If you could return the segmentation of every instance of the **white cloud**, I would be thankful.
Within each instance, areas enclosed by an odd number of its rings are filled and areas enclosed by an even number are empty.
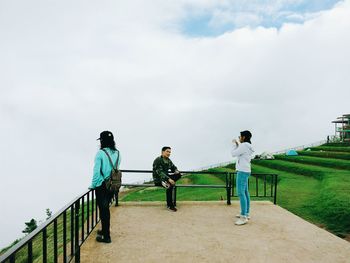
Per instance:
[[[226,26],[231,25],[231,28],[239,28],[244,27],[248,25],[254,26],[258,26],[261,22],[263,18],[259,15],[253,12],[238,12],[232,13],[234,12],[220,10],[216,10],[213,14],[208,24],[209,24],[210,27],[217,28],[228,27]]]
[[[185,15],[184,2],[162,1],[147,3],[140,1],[103,1],[96,5],[82,1],[53,3],[45,1],[25,2],[2,1],[0,5],[0,71],[2,75],[0,81],[0,135],[3,140],[0,153],[2,182],[6,187],[0,193],[0,200],[12,200],[3,204],[2,211],[7,217],[0,217],[2,245],[14,239],[23,227],[24,220],[43,215],[46,207],[56,210],[87,187],[91,178],[92,161],[97,147],[96,138],[101,130],[109,129],[116,133],[117,141],[123,156],[123,168],[150,169],[153,160],[163,145],[173,145],[173,159],[180,168],[189,169],[228,160],[231,139],[244,129],[252,129],[253,143],[258,151],[274,150],[319,140],[334,131],[330,121],[338,115],[348,112],[350,44],[350,1],[345,2],[302,24],[286,24],[279,30],[271,28],[242,28],[214,38],[188,38],[177,33],[177,21]],[[46,188],[50,181],[56,187]],[[213,2],[208,0],[205,5],[211,6]],[[25,174],[18,169],[25,166]],[[125,180],[134,180],[133,176]],[[30,211],[22,207],[31,207]]]

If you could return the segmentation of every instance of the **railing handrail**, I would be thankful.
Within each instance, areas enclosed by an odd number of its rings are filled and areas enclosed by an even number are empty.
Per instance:
[[[187,174],[189,173],[194,174],[201,174],[205,173],[216,174],[226,174],[227,172],[210,171],[179,171],[180,173]],[[153,173],[153,170],[128,170],[122,169],[121,172],[130,173]]]
[[[79,200],[84,196],[92,191],[92,189],[89,189],[75,198],[57,212],[47,220],[40,225],[34,230],[24,237],[16,244],[0,256],[0,262],[2,262],[8,259],[12,254],[17,252],[18,251],[23,247],[31,240],[33,239],[39,234],[47,227],[56,219],[60,216]]]
[[[214,171],[179,171],[180,173],[187,174],[220,174],[225,175],[229,173],[238,173],[235,171],[226,171],[222,172]],[[122,169],[121,172],[126,173],[153,173],[153,171],[151,170],[130,170]],[[274,175],[276,174],[268,173],[251,173],[251,175]]]
[[[174,186],[174,202],[176,205],[176,189],[179,188],[193,187],[194,188],[226,188],[227,194],[227,204],[230,205],[231,203],[231,190],[234,189],[233,182],[234,178],[237,173],[236,171],[223,171],[221,172],[204,170],[206,171],[180,171],[180,173],[185,174],[212,174],[225,175],[226,184],[220,185],[182,185],[182,184]],[[277,201],[277,187],[278,175],[269,173],[251,173],[251,175],[256,177],[256,180],[258,180],[258,177],[264,177],[264,195],[260,197],[273,197],[274,201],[273,201],[275,205]],[[123,186],[128,187],[151,187],[156,186],[148,182],[138,184],[136,183],[127,183],[121,185]],[[266,195],[266,177],[270,175],[272,179],[271,188],[271,195],[269,196]],[[134,173],[152,173],[152,170],[121,170],[122,172],[129,173],[127,172]],[[118,206],[118,195],[116,195],[116,204],[114,205]],[[256,197],[259,197],[258,193],[258,186],[256,189],[257,192]],[[232,191],[232,196],[234,196],[233,193]]]
[[[16,253],[26,245],[31,245],[32,240],[39,234],[42,233],[46,236],[46,231],[47,227],[53,223],[57,225],[57,220],[62,214],[66,215],[65,212],[70,209],[76,209],[79,211],[80,200],[82,200],[82,209],[84,209],[84,197],[89,194],[94,190],[88,189],[67,204],[46,221],[40,225],[34,230],[23,238],[16,244],[7,250],[4,254],[0,256],[0,262],[3,262],[9,259],[11,261]],[[223,188],[227,188],[227,204],[231,204],[231,197],[232,181],[235,171],[227,171],[223,172],[213,171],[180,171],[181,173],[186,174],[207,174],[226,175],[226,185],[178,185],[177,187],[200,187]],[[271,176],[276,179],[274,179],[274,193],[272,196],[272,187],[271,190],[271,197],[274,197],[274,202],[276,205],[277,185],[277,174],[259,173],[253,173],[250,175],[257,176],[265,176],[265,184],[266,182],[266,176]],[[80,229],[76,230],[75,245],[78,254],[72,254],[73,257],[76,256],[76,262],[80,262],[80,257],[79,246],[81,245],[78,240],[79,236],[79,230]],[[152,170],[125,170],[120,171],[127,173],[152,173]],[[79,220],[79,214],[75,212],[75,216],[76,224]],[[175,201],[176,203],[176,186],[175,188]],[[82,237],[82,242],[84,242],[84,237]],[[97,213],[96,215],[96,223],[97,221]],[[142,184],[138,185],[142,187]],[[81,220],[84,220],[83,216]],[[73,216],[71,214],[71,219]],[[84,226],[82,224],[82,229]],[[116,203],[118,199],[117,197]],[[89,222],[88,227],[89,229]]]

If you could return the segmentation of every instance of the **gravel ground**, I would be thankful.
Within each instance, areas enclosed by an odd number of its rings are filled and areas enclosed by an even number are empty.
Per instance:
[[[269,202],[252,202],[251,214],[252,218],[246,226],[234,226],[235,220],[234,216],[239,210],[239,203],[235,202],[229,207],[224,202],[178,202],[178,211],[174,213],[167,210],[164,204],[159,202],[121,203],[119,207],[111,207],[111,232],[112,244],[103,244],[95,242],[96,230],[92,233],[88,240],[83,244],[81,252],[81,262],[105,263],[110,262],[240,262],[296,263],[350,262],[350,244],[328,232],[296,216],[284,209]]]

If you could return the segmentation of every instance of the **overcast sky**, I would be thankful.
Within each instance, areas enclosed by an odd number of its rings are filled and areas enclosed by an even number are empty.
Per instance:
[[[151,169],[152,162],[165,144],[173,147],[172,159],[180,169],[191,169],[230,160],[231,139],[237,137],[241,130],[249,129],[253,134],[252,141],[257,153],[264,151],[275,151],[321,140],[335,132],[331,121],[342,114],[349,113],[350,81],[350,1],[267,0],[263,1],[160,0],[150,1],[46,1],[0,0],[0,135],[2,139],[0,151],[1,187],[0,248],[21,236],[25,221],[45,219],[45,208],[56,211],[87,188],[91,183],[93,160],[99,144],[96,140],[102,130],[111,130],[115,135],[118,147],[122,154],[122,169]],[[130,182],[144,178],[124,174],[124,180]]]

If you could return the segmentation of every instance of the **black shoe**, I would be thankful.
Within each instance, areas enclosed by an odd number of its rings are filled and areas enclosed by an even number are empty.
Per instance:
[[[173,206],[168,206],[167,208],[172,211],[175,212],[177,211],[177,208]]]
[[[97,230],[97,235],[102,236],[103,236],[103,234],[102,230]]]
[[[111,243],[111,238],[106,238],[99,236],[97,236],[96,239],[97,242],[107,243]]]

